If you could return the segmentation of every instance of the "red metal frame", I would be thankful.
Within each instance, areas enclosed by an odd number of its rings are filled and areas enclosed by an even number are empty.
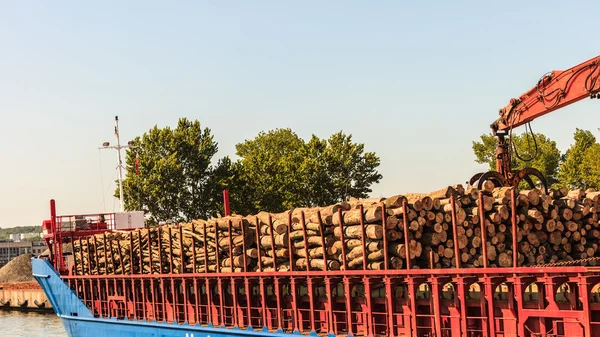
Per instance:
[[[169,272],[145,272],[141,263],[127,274],[101,275],[95,270],[95,275],[64,275],[64,279],[97,317],[136,320],[153,320],[169,323],[263,329],[272,331],[361,336],[507,337],[512,336],[554,336],[584,337],[600,335],[600,267],[580,267],[462,268],[459,258],[454,269],[413,269],[408,250],[405,270],[389,269],[387,262],[383,270],[332,270],[318,271],[310,269],[310,256],[307,251],[307,270],[295,270],[293,262],[287,272],[268,272],[263,270],[259,249],[258,272],[250,272],[244,267],[241,272],[223,273],[218,266],[216,272],[197,273],[185,269],[173,274],[172,261],[168,261]],[[68,240],[90,240],[89,235],[75,232],[58,238]],[[481,216],[482,247],[487,245],[487,228],[483,225],[485,217]],[[512,246],[516,246],[516,221],[513,217],[511,230],[513,234]],[[456,213],[452,212],[452,233],[456,243]],[[337,213],[343,241],[343,217],[341,211]],[[300,219],[306,240],[305,218],[302,212]],[[131,241],[140,235],[137,229],[128,236]],[[158,241],[150,244],[162,247],[162,236],[158,234]],[[516,195],[511,193],[511,205],[515,205]],[[291,227],[291,214],[288,218],[288,232]],[[345,247],[342,264],[346,268]],[[402,207],[407,215],[407,205],[405,200]],[[61,218],[55,215],[52,201],[53,219]],[[513,265],[518,261],[515,250]],[[484,266],[488,263],[484,250]],[[454,207],[456,200],[452,197],[450,201]],[[404,223],[405,239],[408,225]],[[294,246],[288,241],[290,252]],[[276,248],[272,239],[274,257]],[[566,284],[569,292],[562,290]],[[361,221],[363,232],[365,224]]]

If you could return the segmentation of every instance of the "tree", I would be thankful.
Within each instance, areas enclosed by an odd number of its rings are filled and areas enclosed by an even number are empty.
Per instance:
[[[126,159],[127,175],[123,182],[125,205],[126,210],[142,210],[150,215],[152,222],[163,220],[186,221],[199,218],[204,218],[217,214],[221,208],[221,188],[228,184],[227,177],[231,175],[232,164],[228,158],[222,158],[214,167],[211,162],[218,148],[209,128],[202,129],[199,121],[192,121],[182,118],[173,130],[169,127],[161,128],[156,126],[140,137],[134,139],[135,147],[127,150]],[[136,156],[138,160],[139,176],[136,171]]]
[[[596,143],[596,139],[589,130],[576,129],[574,136],[575,141],[565,153],[562,164],[560,166],[560,171],[558,176],[562,186],[573,188],[585,188],[595,184],[593,182],[595,179],[589,175],[589,172],[593,172],[593,167],[589,167],[595,163],[588,163],[587,160],[592,159],[596,150],[592,149]],[[587,152],[591,150],[592,151],[588,156]]]
[[[517,154],[513,151],[511,166],[514,170],[529,167],[537,168],[545,177],[549,186],[558,182],[557,178],[558,170],[561,158],[561,154],[557,147],[556,142],[551,140],[543,134],[537,133],[532,136],[529,133],[512,136],[512,141],[517,150]],[[472,148],[476,157],[475,162],[482,164],[488,164],[491,170],[496,170],[496,137],[491,134],[483,134],[480,142],[473,142]]]
[[[342,132],[336,133],[326,140],[313,136],[307,143],[290,129],[276,129],[266,133],[262,132],[253,140],[248,140],[236,146],[237,154],[240,158],[239,165],[240,178],[244,191],[242,193],[247,200],[241,202],[241,208],[247,212],[266,210],[276,212],[295,207],[302,207],[335,203],[353,197],[367,197],[372,184],[379,182],[382,177],[377,171],[380,161],[374,152],[364,152],[364,144],[353,143],[351,135],[346,135]]]
[[[303,182],[303,174],[300,169],[304,159],[302,152],[304,145],[304,141],[290,129],[277,129],[266,132],[261,132],[255,138],[236,145],[236,153],[240,158],[240,182],[243,187],[234,187],[234,191],[244,196],[238,211],[249,212],[261,210],[267,210],[277,212],[302,204]]]
[[[377,183],[382,179],[382,175],[377,172],[377,169],[380,164],[380,160],[374,152],[364,152],[364,144],[360,144],[352,142],[352,135],[345,135],[342,131],[334,134],[326,141],[326,145],[322,153],[322,161],[327,180],[327,183],[320,185],[321,189],[314,197],[323,204],[329,204],[346,200],[350,197],[365,198],[372,191],[370,187],[372,184]]]
[[[593,188],[600,191],[600,143],[595,143],[586,150],[581,164],[581,170],[582,180],[585,188]]]

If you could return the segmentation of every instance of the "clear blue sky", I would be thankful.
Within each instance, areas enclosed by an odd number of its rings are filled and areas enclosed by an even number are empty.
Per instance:
[[[197,119],[213,130],[220,147],[219,156],[234,155],[234,144],[253,137],[261,130],[289,127],[306,139],[313,133],[322,138],[342,129],[381,157],[382,182],[373,188],[376,196],[435,189],[467,180],[471,175],[486,168],[475,163],[470,143],[487,130],[500,107],[534,85],[538,78],[549,70],[567,68],[600,54],[597,32],[599,1],[467,1],[327,1],[226,1],[210,2],[100,1],[65,1],[51,2],[1,1],[0,14],[0,227],[37,224],[49,216],[48,199],[56,198],[59,213],[114,211],[118,205],[112,197],[115,154],[96,150],[104,140],[113,141],[113,115],[120,115],[122,135],[127,140],[155,126],[174,125],[179,117]],[[563,150],[570,145],[575,127],[597,130],[600,125],[600,102],[587,100],[534,122],[534,131],[548,134]]]

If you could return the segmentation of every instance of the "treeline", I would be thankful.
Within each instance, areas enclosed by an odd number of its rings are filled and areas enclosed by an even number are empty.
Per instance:
[[[19,226],[7,228],[0,228],[0,240],[7,240],[9,239],[11,234],[18,234],[35,233],[39,233],[43,232],[41,226],[37,226],[33,225],[31,226]]]
[[[308,141],[301,138],[290,129],[279,129],[259,133],[255,138],[236,145],[237,161],[227,157],[215,159],[219,147],[210,129],[201,127],[200,122],[182,118],[175,128],[157,126],[133,140],[135,146],[127,151],[126,162],[127,174],[123,183],[126,208],[130,210],[144,210],[150,217],[150,221],[167,220],[182,222],[211,217],[223,212],[222,190],[229,189],[232,212],[239,214],[252,214],[262,210],[280,212],[293,207],[307,207],[337,203],[351,197],[364,198],[369,196],[372,184],[379,182],[382,177],[377,170],[381,159],[374,153],[365,151],[364,144],[354,142],[351,136],[339,131],[325,140],[313,135]]]
[[[583,189],[593,188],[599,191],[600,187],[600,144],[589,130],[576,129],[573,143],[564,154],[557,147],[556,142],[544,135],[539,133],[532,134],[528,133],[512,136],[513,147],[512,166],[517,169],[528,167],[534,167],[544,174],[550,186],[554,188]],[[473,141],[473,148],[478,164],[489,164],[490,170],[495,170],[496,166],[495,159],[496,138],[491,134],[485,134],[480,137],[480,141]]]

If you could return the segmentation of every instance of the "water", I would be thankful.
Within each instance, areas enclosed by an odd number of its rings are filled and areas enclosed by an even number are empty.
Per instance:
[[[16,311],[6,311],[0,310],[0,337],[66,337],[67,335],[59,318],[53,313],[28,313]]]

